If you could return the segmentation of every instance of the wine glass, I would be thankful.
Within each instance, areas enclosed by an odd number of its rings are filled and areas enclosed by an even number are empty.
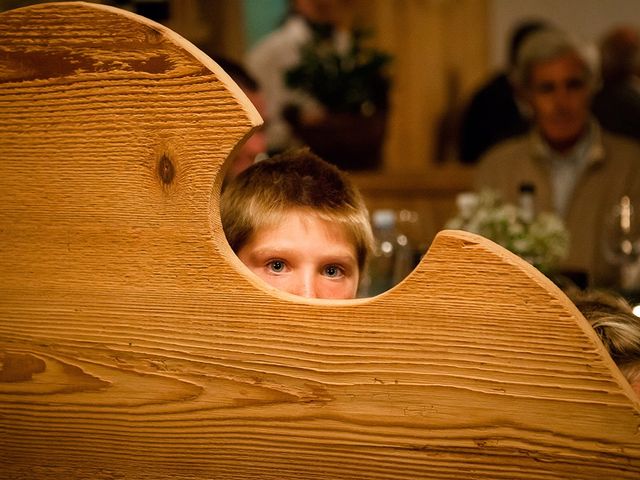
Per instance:
[[[612,209],[607,219],[604,231],[604,254],[607,262],[617,267],[620,273],[619,280],[621,289],[630,290],[639,287],[640,263],[640,223],[631,198],[625,194]]]

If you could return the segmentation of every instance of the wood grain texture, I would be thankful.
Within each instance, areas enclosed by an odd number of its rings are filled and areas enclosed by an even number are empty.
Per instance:
[[[415,272],[394,290],[372,299],[339,302],[303,300],[273,290],[248,275],[223,239],[217,205],[223,161],[259,120],[253,108],[212,62],[171,32],[125,12],[83,4],[54,4],[0,14],[0,471],[5,479],[389,479],[637,479],[640,474],[640,410],[631,390],[575,307],[539,272],[488,240],[460,232],[442,232]]]

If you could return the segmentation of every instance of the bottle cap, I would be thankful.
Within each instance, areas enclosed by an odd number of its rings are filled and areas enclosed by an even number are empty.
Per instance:
[[[535,185],[532,183],[528,182],[524,182],[520,184],[519,188],[519,192],[522,193],[529,193],[534,194],[535,192]]]
[[[395,212],[391,209],[381,209],[375,210],[372,214],[372,223],[374,228],[385,229],[393,228],[395,225],[395,221],[396,217]]]

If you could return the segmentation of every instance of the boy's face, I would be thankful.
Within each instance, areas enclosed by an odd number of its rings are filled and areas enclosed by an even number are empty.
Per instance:
[[[359,277],[359,272],[355,245],[341,226],[318,218],[306,212],[294,210],[284,215],[279,224],[269,228],[263,228],[255,232],[246,244],[238,250],[237,254],[240,260],[253,272],[272,286],[290,293],[308,298],[345,299],[355,298]]]

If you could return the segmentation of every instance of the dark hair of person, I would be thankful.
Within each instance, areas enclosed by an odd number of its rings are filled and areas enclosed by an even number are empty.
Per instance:
[[[543,20],[527,20],[517,25],[511,34],[509,48],[509,65],[513,66],[516,62],[519,49],[527,37],[531,34],[540,30],[551,27],[551,25]]]
[[[248,72],[242,65],[225,57],[218,56],[214,56],[213,59],[243,90],[255,91],[259,91],[259,84]]]

